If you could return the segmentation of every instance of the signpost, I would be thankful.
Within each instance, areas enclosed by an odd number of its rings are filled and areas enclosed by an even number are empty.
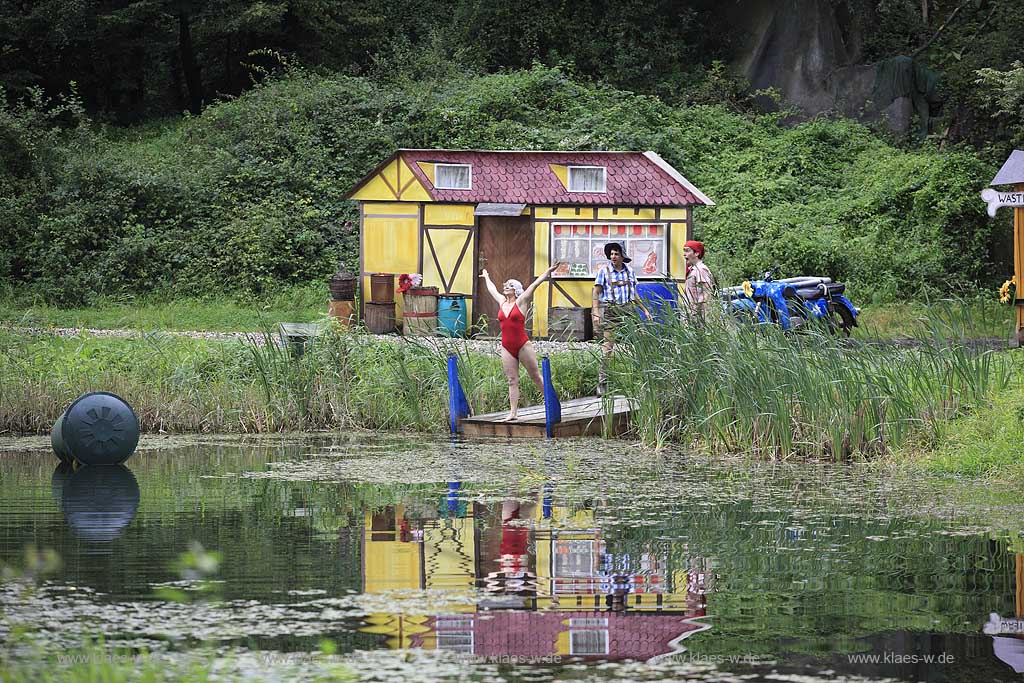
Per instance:
[[[1024,192],[1000,192],[990,189],[986,189],[981,192],[981,197],[988,205],[988,214],[992,217],[994,217],[998,208],[1006,206],[1017,208],[1024,208]]]
[[[999,191],[987,188],[981,192],[981,197],[988,205],[988,214],[994,217],[998,208],[1005,206],[1014,207],[1014,275],[1016,320],[1015,325],[1015,332],[1011,342],[1011,347],[1019,347],[1024,341],[1024,285],[1024,151],[1015,149],[989,185],[994,186],[1012,186],[1012,191]]]

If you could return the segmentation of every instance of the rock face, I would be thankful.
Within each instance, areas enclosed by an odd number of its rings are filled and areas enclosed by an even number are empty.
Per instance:
[[[754,0],[737,4],[736,27],[748,38],[736,60],[754,89],[778,88],[787,102],[809,112],[820,112],[832,109],[834,100],[827,88],[827,79],[836,68],[851,63],[845,37],[829,0]]]
[[[728,5],[728,20],[740,36],[734,62],[755,90],[773,88],[780,92],[784,104],[795,106],[809,116],[835,112],[866,122],[884,122],[891,130],[902,134],[910,131],[911,115],[916,111],[927,125],[928,105],[936,103],[934,78],[907,57],[897,58],[880,65],[859,63],[861,38],[853,22],[828,0],[746,0]],[[763,106],[772,107],[775,103],[764,97]],[[895,68],[901,69],[898,75],[892,75]]]

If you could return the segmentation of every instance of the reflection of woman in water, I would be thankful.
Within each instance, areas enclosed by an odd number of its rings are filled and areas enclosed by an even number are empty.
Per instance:
[[[551,266],[524,290],[522,285],[518,280],[510,279],[503,282],[503,289],[500,294],[490,278],[487,270],[483,269],[481,275],[489,292],[499,307],[498,320],[500,324],[502,337],[502,348],[501,353],[503,369],[509,383],[510,412],[506,421],[516,421],[520,394],[519,387],[519,366],[520,362],[524,365],[530,378],[543,395],[543,384],[534,348],[525,332],[525,323],[526,317],[523,311],[527,306],[537,286],[543,281],[559,266],[557,262]]]
[[[501,509],[500,541],[498,563],[498,572],[489,575],[489,590],[507,594],[533,594],[536,590],[536,576],[530,569],[529,539],[530,529],[516,522],[524,517],[519,501],[503,501]]]
[[[501,571],[508,573],[513,572],[524,572],[528,567],[528,529],[512,522],[519,519],[519,504],[512,501],[507,501],[502,504],[502,520],[499,564]]]

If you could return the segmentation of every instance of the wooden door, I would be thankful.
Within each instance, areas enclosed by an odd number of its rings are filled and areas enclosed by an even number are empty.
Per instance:
[[[510,278],[518,279],[526,287],[533,281],[534,241],[532,218],[528,216],[505,217],[501,216],[480,216],[478,225],[477,254],[479,269],[487,268],[492,280],[500,291],[503,283]],[[474,294],[474,314],[478,321],[481,315],[487,315],[489,334],[493,336],[501,335],[497,319],[498,305],[488,293],[482,279],[478,277]],[[527,331],[530,332],[531,320],[527,321]]]

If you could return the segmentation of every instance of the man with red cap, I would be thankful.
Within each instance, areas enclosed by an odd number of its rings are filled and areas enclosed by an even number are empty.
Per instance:
[[[701,320],[707,312],[707,302],[714,296],[715,290],[714,278],[709,269],[703,262],[705,250],[704,246],[700,241],[690,240],[685,242],[683,252],[686,265],[686,275],[683,294],[682,311],[687,320]]]

